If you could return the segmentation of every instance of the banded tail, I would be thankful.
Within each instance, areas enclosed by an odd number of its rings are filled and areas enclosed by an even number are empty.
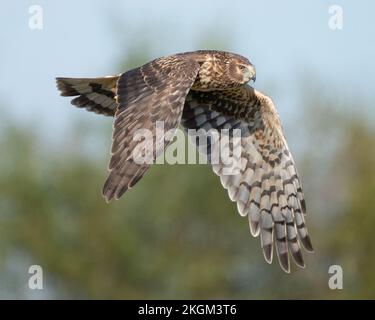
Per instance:
[[[56,78],[57,87],[60,92],[61,96],[77,96],[70,102],[74,105],[80,108],[84,108],[89,111],[108,116],[114,116],[117,108],[116,95],[117,81],[120,76],[106,76],[108,77],[92,78],[66,78],[60,77]]]

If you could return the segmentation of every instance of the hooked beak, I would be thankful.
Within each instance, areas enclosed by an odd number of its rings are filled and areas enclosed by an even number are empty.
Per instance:
[[[256,80],[256,70],[254,66],[248,66],[244,72],[244,80],[247,82],[251,80],[253,80],[254,83]]]

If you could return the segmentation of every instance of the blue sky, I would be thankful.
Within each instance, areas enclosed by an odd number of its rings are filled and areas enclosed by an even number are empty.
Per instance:
[[[198,49],[197,44],[213,35],[223,39],[230,50],[248,57],[257,66],[257,80],[255,87],[266,92],[275,100],[282,118],[289,122],[298,105],[301,88],[301,79],[317,81],[336,96],[342,95],[356,99],[363,96],[367,99],[374,99],[375,69],[375,26],[374,21],[375,1],[316,1],[310,0],[222,1],[218,0],[202,1],[124,1],[116,0],[46,1],[7,0],[2,2],[0,37],[1,44],[0,57],[1,82],[0,89],[0,109],[11,107],[11,114],[22,121],[33,121],[39,127],[61,133],[72,118],[95,120],[91,115],[70,108],[68,99],[59,96],[54,83],[54,77],[59,76],[85,77],[111,74],[123,71],[115,68],[141,35],[145,43],[150,39],[149,45],[156,57],[173,53]],[[332,31],[328,26],[329,15],[328,9],[331,4],[341,5],[344,11],[344,30]],[[44,25],[42,30],[29,30],[29,7],[34,4],[42,5]]]

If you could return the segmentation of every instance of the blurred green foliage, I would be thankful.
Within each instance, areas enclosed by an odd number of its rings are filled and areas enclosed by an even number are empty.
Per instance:
[[[263,260],[258,239],[251,239],[246,219],[238,217],[235,204],[231,202],[210,168],[204,165],[155,165],[139,184],[119,201],[107,205],[99,192],[106,175],[106,158],[83,152],[80,146],[93,134],[109,134],[109,129],[102,126],[86,128],[84,135],[80,130],[71,132],[59,146],[52,146],[41,144],[41,137],[31,128],[8,125],[1,130],[0,147],[2,151],[0,166],[0,245],[3,264],[15,251],[28,256],[31,262],[44,267],[46,288],[51,286],[55,297],[104,298],[373,298],[375,290],[375,261],[373,240],[375,185],[374,165],[375,161],[375,133],[363,119],[341,116],[341,121],[334,121],[334,114],[328,124],[340,127],[341,137],[330,157],[312,169],[307,167],[308,160],[301,164],[303,181],[307,182],[308,190],[314,190],[314,186],[309,185],[309,177],[320,167],[331,168],[333,172],[317,183],[322,193],[327,185],[335,191],[344,193],[344,200],[337,203],[336,211],[325,212],[325,205],[312,206],[309,211],[308,221],[317,252],[308,256],[306,270],[294,269],[290,275],[284,274],[275,263],[269,267]],[[328,288],[328,266],[338,264],[344,268],[344,291],[333,291]],[[312,192],[306,197],[319,199],[319,192]],[[324,124],[318,122],[316,130],[325,131]],[[101,146],[104,155],[109,149],[109,144]],[[75,140],[80,131],[83,140]],[[304,154],[304,159],[309,159],[309,154]]]

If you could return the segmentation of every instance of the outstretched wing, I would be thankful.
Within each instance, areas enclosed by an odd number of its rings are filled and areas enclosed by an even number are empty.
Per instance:
[[[251,233],[255,237],[260,235],[265,260],[271,264],[273,255],[273,239],[275,238],[276,249],[280,264],[286,272],[290,272],[289,251],[298,265],[304,268],[304,263],[299,240],[308,251],[313,250],[304,219],[306,209],[301,185],[292,156],[288,148],[277,112],[270,98],[248,86],[244,86],[238,89],[222,91],[200,92],[191,90],[186,100],[181,124],[187,129],[203,129],[207,132],[211,129],[240,129],[241,137],[237,143],[231,135],[228,139],[231,149],[237,144],[241,144],[239,171],[234,174],[225,174],[226,165],[222,160],[212,164],[214,172],[220,177],[222,185],[227,189],[231,200],[237,202],[238,210],[241,216],[248,216]],[[209,160],[212,147],[208,138],[208,147],[204,144]],[[198,138],[198,148],[203,149],[199,142],[205,140]]]
[[[114,116],[117,107],[117,103],[115,97],[116,84],[119,77],[117,76],[106,76],[108,77],[92,78],[64,78],[60,77],[56,78],[57,87],[60,91],[62,96],[78,96],[70,102],[74,105],[80,108],[84,108],[89,111],[109,116]]]
[[[150,163],[140,163],[139,159],[145,159],[144,155],[149,150],[150,142],[142,141],[144,148],[135,148],[141,142],[134,140],[139,129],[151,133],[153,146],[151,160],[155,159],[173,137],[174,133],[166,135],[170,129],[176,129],[179,125],[186,96],[195,80],[199,67],[199,63],[184,57],[171,56],[157,59],[143,66],[124,73],[120,76],[117,85],[117,95],[118,109],[115,115],[113,140],[111,152],[112,156],[109,165],[110,173],[103,187],[103,195],[109,202],[113,197],[117,199],[129,188],[133,186],[143,175],[149,167]],[[164,134],[157,134],[156,123],[164,127]]]

